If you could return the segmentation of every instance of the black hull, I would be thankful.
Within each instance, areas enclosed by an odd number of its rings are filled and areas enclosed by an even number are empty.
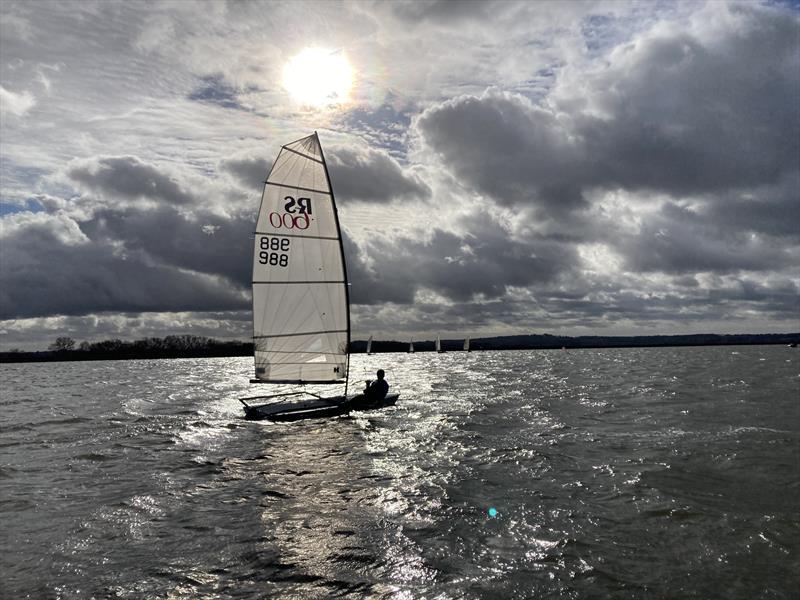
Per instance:
[[[380,400],[376,401],[369,401],[363,394],[359,394],[350,398],[349,399],[349,411],[364,411],[375,410],[395,405],[399,397],[399,394],[394,394],[387,394],[387,396]]]
[[[325,399],[317,399],[294,402],[280,402],[269,404],[249,406],[245,406],[245,420],[267,420],[275,422],[289,422],[308,419],[325,418],[342,415],[354,411],[376,410],[396,404],[399,394],[390,394],[378,402],[367,402],[363,394],[346,398],[342,396]]]

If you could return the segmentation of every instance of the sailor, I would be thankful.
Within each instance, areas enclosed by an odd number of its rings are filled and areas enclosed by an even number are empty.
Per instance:
[[[377,378],[375,381],[366,380],[366,386],[364,390],[364,394],[369,401],[380,401],[387,395],[389,386],[384,378],[385,374],[383,370],[379,369],[376,374]]]

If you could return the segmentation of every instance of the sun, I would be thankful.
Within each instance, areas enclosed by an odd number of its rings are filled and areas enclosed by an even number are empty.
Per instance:
[[[287,62],[283,72],[283,85],[295,101],[301,104],[320,108],[327,106],[348,103],[355,71],[341,51],[330,51],[319,48],[307,48]]]

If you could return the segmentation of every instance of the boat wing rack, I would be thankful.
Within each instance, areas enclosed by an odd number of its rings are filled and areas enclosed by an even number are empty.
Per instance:
[[[239,400],[245,407],[249,407],[246,401],[249,400],[257,400],[264,401],[269,400],[275,398],[281,398],[291,396],[299,395],[303,395],[303,394],[312,396],[316,398],[321,399],[319,395],[311,392],[305,391],[295,392],[281,393],[270,395],[263,395],[247,397],[243,398],[239,398]]]

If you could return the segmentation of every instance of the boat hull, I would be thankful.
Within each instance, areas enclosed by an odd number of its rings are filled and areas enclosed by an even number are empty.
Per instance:
[[[293,402],[281,402],[245,407],[245,418],[249,420],[265,420],[285,422],[305,419],[331,417],[344,414],[348,411],[346,399],[342,396],[326,399],[317,399]]]
[[[375,410],[395,405],[400,395],[396,393],[394,394],[388,394],[383,398],[377,401],[369,401],[364,394],[359,394],[349,398],[348,403],[350,411],[364,411]]]
[[[288,422],[309,419],[334,417],[356,411],[375,410],[396,404],[399,394],[389,394],[379,402],[367,402],[363,394],[349,397],[340,396],[324,399],[317,399],[293,402],[280,402],[268,404],[249,406],[245,406],[245,419],[252,420],[267,420],[275,422]]]

